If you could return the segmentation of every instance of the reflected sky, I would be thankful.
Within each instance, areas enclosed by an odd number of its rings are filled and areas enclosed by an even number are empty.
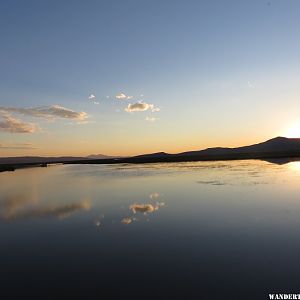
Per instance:
[[[181,163],[133,165],[129,164],[119,165],[63,165],[52,166],[46,169],[32,169],[18,170],[12,173],[0,173],[1,186],[0,207],[0,214],[2,221],[11,221],[20,219],[41,218],[47,218],[51,217],[60,220],[67,218],[85,213],[84,219],[90,216],[99,215],[91,221],[98,227],[104,223],[104,216],[108,214],[114,223],[119,221],[124,224],[129,224],[138,219],[136,215],[141,214],[148,215],[159,210],[168,201],[173,209],[178,209],[181,205],[178,195],[185,191],[184,197],[188,204],[197,192],[200,196],[207,193],[208,198],[221,192],[225,199],[232,188],[243,190],[246,186],[251,190],[262,185],[277,187],[281,185],[281,189],[290,188],[292,184],[296,188],[300,175],[300,169],[299,162],[292,162],[282,165],[259,161],[238,161],[224,162],[187,162]],[[267,186],[263,191],[270,190]],[[174,191],[178,192],[174,198]],[[202,205],[206,202],[202,199]]]
[[[0,263],[6,275],[2,280],[8,286],[14,283],[29,290],[31,279],[15,280],[21,264],[38,283],[41,288],[52,282],[54,291],[73,286],[80,281],[74,291],[81,293],[88,286],[92,291],[110,290],[114,281],[125,292],[132,281],[137,282],[140,290],[146,288],[146,282],[157,280],[166,284],[154,288],[160,294],[174,286],[177,292],[200,291],[207,296],[211,290],[218,291],[215,299],[220,298],[220,293],[231,294],[238,284],[241,290],[249,287],[246,278],[251,277],[256,286],[249,291],[249,299],[260,299],[255,297],[281,286],[283,291],[299,286],[295,280],[300,275],[298,257],[300,246],[299,232],[300,228],[300,163],[274,164],[262,161],[234,161],[229,162],[207,162],[134,165],[65,165],[51,166],[47,168],[24,169],[9,173],[0,173]],[[45,274],[45,282],[39,281],[39,273]],[[61,275],[68,278],[63,288]],[[212,282],[218,283],[219,290],[213,289]],[[130,270],[130,275],[125,276],[122,270]],[[279,269],[284,270],[283,275],[275,272]],[[51,268],[57,264],[61,265],[60,269]],[[104,284],[99,287],[99,280]]]
[[[17,196],[19,197],[14,197],[3,201],[2,216],[4,220],[8,220],[10,221],[19,219],[36,218],[51,217],[55,217],[59,219],[64,219],[71,216],[78,211],[83,210],[89,210],[91,207],[89,200],[84,200],[77,202],[58,206],[50,205],[39,206],[39,205],[28,207],[26,199],[24,202],[24,196]]]

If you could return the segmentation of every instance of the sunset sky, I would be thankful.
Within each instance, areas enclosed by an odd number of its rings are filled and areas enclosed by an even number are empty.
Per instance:
[[[300,20],[300,1],[295,0],[265,1],[229,1],[122,0],[76,1],[28,1],[1,0],[0,8],[0,156],[39,155],[47,156],[103,154],[110,155],[129,155],[162,151],[173,153],[215,146],[237,146],[259,142],[279,135],[300,136],[300,40],[299,36]]]

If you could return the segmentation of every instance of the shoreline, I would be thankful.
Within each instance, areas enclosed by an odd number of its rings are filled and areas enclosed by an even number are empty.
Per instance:
[[[134,157],[110,159],[89,159],[69,161],[54,161],[44,162],[24,163],[20,163],[0,164],[0,172],[14,171],[18,169],[40,167],[46,167],[53,164],[124,164],[136,164],[159,163],[186,162],[209,161],[220,161],[243,160],[253,160],[258,159],[267,161],[271,163],[282,164],[294,161],[300,160],[300,151],[294,152],[270,152],[244,153],[240,153],[220,155],[185,155],[169,154],[165,156],[157,157],[144,157],[140,156]]]

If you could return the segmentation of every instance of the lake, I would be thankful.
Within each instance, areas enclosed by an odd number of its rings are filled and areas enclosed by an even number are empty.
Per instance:
[[[282,165],[261,161],[220,161],[213,162],[173,163],[134,165],[57,165],[46,168],[21,169],[14,172],[0,173],[0,239],[1,293],[22,298],[56,299],[63,295],[68,299],[75,296],[85,299],[125,299],[129,298],[180,299],[268,299],[268,293],[299,293],[300,261],[300,162],[293,162]]]

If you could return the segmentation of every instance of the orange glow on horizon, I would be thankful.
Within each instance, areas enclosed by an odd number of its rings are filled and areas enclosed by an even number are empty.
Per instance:
[[[94,141],[85,141],[84,143],[73,141],[62,141],[59,143],[53,143],[49,140],[41,146],[37,146],[35,149],[25,150],[6,150],[0,151],[0,157],[17,156],[42,156],[47,157],[68,156],[85,157],[89,155],[94,155],[101,154],[109,156],[131,156],[150,153],[160,152],[164,152],[172,154],[188,151],[197,151],[213,147],[238,147],[262,142],[272,137],[267,137],[263,136],[257,137],[250,137],[245,135],[245,137],[235,136],[229,139],[227,136],[218,137],[208,136],[203,137],[199,136],[185,136],[180,139],[170,136],[167,138],[157,136],[155,143],[150,139],[141,143],[135,139],[129,140],[125,143],[122,141],[112,141],[99,143]]]

